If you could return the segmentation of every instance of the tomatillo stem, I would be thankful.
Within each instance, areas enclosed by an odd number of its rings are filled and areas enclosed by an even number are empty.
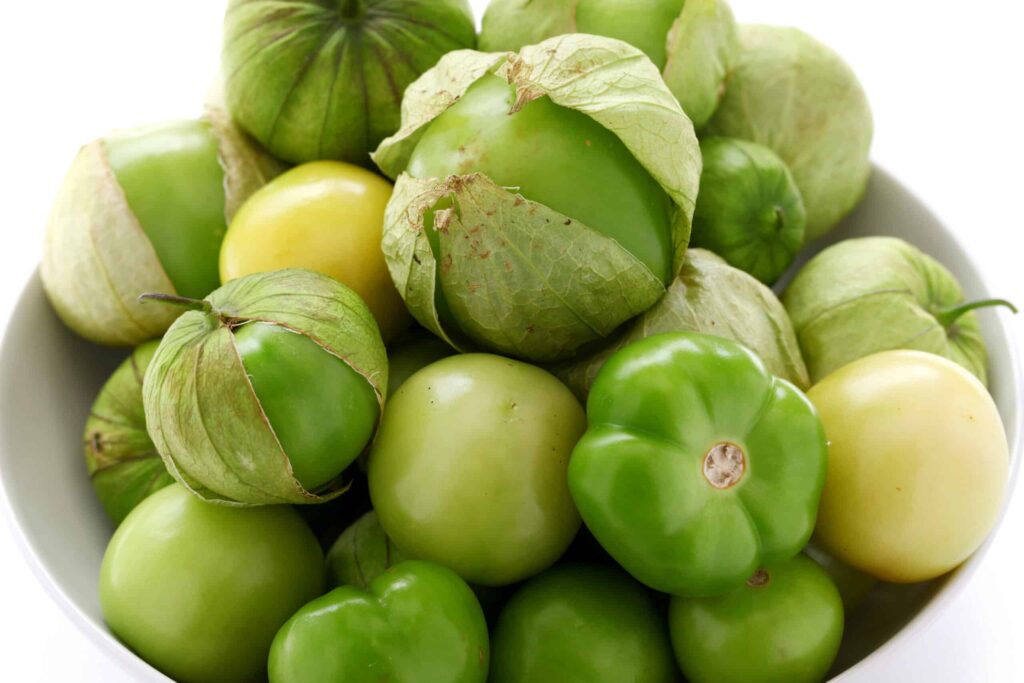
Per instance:
[[[149,293],[138,296],[139,302],[155,301],[188,309],[208,313],[212,313],[212,306],[209,301],[196,299],[174,295],[159,293]]]
[[[976,309],[997,306],[1003,306],[1009,309],[1015,314],[1019,311],[1016,306],[1010,302],[1002,299],[988,299],[970,302],[955,307],[941,310],[934,313],[934,316],[943,327],[948,328],[952,326],[958,319],[968,312]]]

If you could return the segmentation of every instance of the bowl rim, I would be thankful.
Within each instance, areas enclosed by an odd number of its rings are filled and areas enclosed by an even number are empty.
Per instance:
[[[1012,414],[1004,416],[1004,429],[1014,433],[1013,443],[1009,443],[1010,471],[1002,506],[996,521],[983,543],[964,563],[948,574],[944,584],[901,629],[859,661],[834,677],[827,679],[827,683],[845,683],[899,648],[911,637],[915,637],[932,625],[938,618],[962,593],[980,567],[1005,521],[1010,504],[1016,491],[1024,454],[1024,368],[1014,323],[1002,309],[993,312],[997,317],[999,329],[1005,339],[1010,367],[1006,375],[1015,398]],[[106,628],[87,614],[69,597],[44,564],[32,542],[25,534],[21,517],[11,502],[7,479],[0,470],[0,508],[17,546],[36,578],[50,597],[75,626],[110,660],[127,672],[145,676],[146,680],[173,683],[171,679],[134,653]],[[931,216],[946,240],[956,245],[971,266],[978,263],[967,240],[962,240],[921,198],[911,184],[897,177],[884,166],[873,160],[872,172],[897,185],[920,204],[922,209]],[[0,358],[9,345],[10,326],[33,279],[38,278],[37,268],[26,285],[22,287],[4,327],[0,348]],[[984,292],[991,292],[985,270],[974,266],[974,275]],[[811,245],[821,246],[821,240]]]
[[[1013,443],[1008,443],[1010,468],[1003,501],[997,518],[983,542],[968,559],[944,577],[945,583],[902,628],[861,660],[827,681],[827,683],[844,683],[861,674],[863,670],[890,655],[910,638],[917,636],[929,628],[963,592],[985,559],[1005,520],[1017,487],[1024,449],[1024,370],[1015,325],[1005,310],[1000,308],[993,311],[1007,345],[1007,354],[1010,366],[1006,375],[1015,398],[1012,414],[1002,416],[1004,431],[1013,434]],[[930,215],[943,236],[961,250],[974,271],[974,275],[985,293],[992,292],[985,270],[976,266],[979,262],[967,240],[961,239],[924,201],[912,185],[896,176],[874,160],[872,173],[881,175],[904,190],[920,204],[922,209]]]

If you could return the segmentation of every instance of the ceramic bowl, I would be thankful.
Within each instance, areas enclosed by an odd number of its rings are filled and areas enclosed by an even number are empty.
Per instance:
[[[12,317],[0,354],[0,481],[28,559],[57,602],[95,643],[142,682],[169,681],[120,644],[104,627],[97,594],[98,577],[103,552],[113,529],[96,499],[88,479],[82,451],[83,425],[97,390],[125,353],[92,346],[65,329],[48,305],[37,276],[29,282]],[[944,609],[969,580],[984,556],[987,545],[956,571],[940,580],[911,587],[883,587],[875,590],[864,607],[849,620],[843,647],[833,673],[835,681],[852,681],[861,667],[884,650],[895,651]],[[811,252],[835,241],[853,236],[890,235],[902,237],[938,259],[956,274],[971,299],[988,297],[980,268],[969,256],[965,246],[916,198],[887,172],[876,169],[864,202],[836,231],[806,251]],[[1007,427],[1013,458],[1011,486],[1015,481],[1021,458],[1022,403],[1023,390],[1019,359],[1004,314],[988,310],[980,313],[991,361],[991,390]]]

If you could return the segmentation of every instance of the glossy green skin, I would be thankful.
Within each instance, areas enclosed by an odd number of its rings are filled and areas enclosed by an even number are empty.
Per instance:
[[[672,642],[679,663],[690,683],[817,683],[824,679],[838,651],[844,627],[843,606],[838,592],[826,573],[812,560],[801,554],[790,560],[765,567],[769,582],[761,586],[745,585],[722,597],[700,599],[672,598],[669,619]]]
[[[576,12],[576,27],[578,32],[615,38],[631,44],[645,52],[660,70],[666,68],[668,33],[681,13],[686,0],[580,0]]]
[[[714,596],[735,589],[761,565],[788,559],[804,548],[813,530],[826,472],[827,452],[824,430],[812,405],[794,385],[770,375],[755,354],[732,340],[694,333],[669,333],[645,338],[617,352],[602,368],[587,399],[588,430],[574,450],[569,471],[569,485],[585,524],[604,547],[634,577],[658,591],[687,596]],[[714,486],[704,472],[705,455],[722,442],[737,445],[745,454],[745,470],[737,482],[725,489]]]
[[[373,580],[394,565],[406,559],[386,534],[380,525],[376,512],[371,510],[362,516],[342,533],[331,547],[327,555],[328,584],[333,588],[348,585],[365,590]]]
[[[294,475],[306,490],[313,490],[331,481],[359,456],[372,437],[379,418],[379,403],[372,385],[354,369],[307,337],[277,325],[266,323],[249,323],[234,329],[236,344],[244,366],[264,412],[293,467]]]
[[[749,273],[762,282],[771,285],[783,275],[804,243],[806,214],[800,193],[786,164],[768,148],[755,143],[729,138],[714,137],[703,139],[700,144],[704,164],[701,179],[701,186],[694,214],[691,244],[717,253],[733,266]]]
[[[405,381],[414,374],[425,367],[433,363],[456,353],[447,343],[429,333],[423,333],[411,337],[407,340],[389,349],[388,358],[388,396],[392,396]]]
[[[369,153],[381,140],[399,129],[401,100],[406,87],[450,51],[475,47],[477,34],[468,0],[291,0],[283,4],[278,0],[231,0],[225,17],[223,56],[226,101],[235,119],[277,157],[295,163],[335,158],[370,167]]]
[[[219,160],[219,146],[208,122],[197,120],[189,120],[116,133],[104,139],[103,144],[112,170],[143,230],[151,242],[164,269],[179,295],[194,298],[203,298],[219,286],[219,252],[226,230],[224,172]]]
[[[160,342],[152,341],[141,345],[117,368],[101,389],[87,419],[84,437],[86,462],[94,489],[105,511],[115,524],[120,524],[132,509],[154,492],[174,482],[147,432],[142,393],[143,376]]]
[[[104,618],[115,635],[144,659],[180,683],[257,683],[265,678],[266,660],[275,633],[298,608],[321,593],[323,582],[323,554],[305,523],[288,507],[233,508],[204,503],[176,484],[149,496],[127,518],[111,539],[101,567],[99,596]]]
[[[514,88],[498,76],[487,75],[472,86],[460,100],[432,122],[422,136],[408,164],[407,172],[415,178],[436,178],[480,172],[501,186],[514,187],[526,198],[545,205],[612,238],[646,265],[664,283],[670,282],[673,247],[671,229],[672,203],[664,191],[615,135],[584,114],[554,104],[547,98],[536,99],[510,115],[515,99]]]
[[[366,591],[350,586],[338,588],[303,607],[286,623],[275,638],[269,660],[269,683],[376,683],[383,680],[398,683],[483,683],[487,677],[489,653],[488,635],[484,615],[472,591],[457,575],[441,566],[424,562],[409,561],[398,564],[372,581]]]
[[[547,372],[527,364],[487,354],[463,354],[442,360],[413,375],[390,399],[369,460],[370,495],[384,530],[408,557],[431,560],[452,568],[468,581],[487,586],[507,585],[538,573],[559,559],[581,524],[567,487],[566,475],[569,453],[586,426],[583,410],[567,388]]]
[[[653,600],[646,590],[617,568],[594,565],[561,565],[531,580],[512,597],[503,609],[493,635],[490,683],[671,683],[677,680],[677,672],[665,626]]]

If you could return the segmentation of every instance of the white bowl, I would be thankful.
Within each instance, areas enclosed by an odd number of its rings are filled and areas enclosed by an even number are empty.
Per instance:
[[[64,328],[48,306],[37,275],[28,285],[13,315],[0,354],[0,479],[27,555],[39,577],[65,611],[100,648],[142,681],[169,681],[119,643],[104,626],[98,600],[97,587],[100,564],[112,527],[94,496],[84,465],[82,437],[84,422],[97,390],[125,353],[99,348],[83,341]],[[984,558],[985,546],[957,571],[935,582],[911,587],[886,586],[875,590],[864,607],[849,622],[833,680],[844,681],[854,678],[860,664],[884,650],[897,649],[946,607]],[[962,283],[970,299],[989,296],[978,269],[970,260],[963,246],[920,202],[887,173],[876,169],[867,194],[859,208],[820,245],[852,236],[895,235],[914,243],[950,268]],[[987,310],[980,315],[991,359],[991,389],[1008,431],[1013,456],[1011,489],[1016,480],[1022,452],[1022,397],[1024,393],[1019,358],[1002,314]]]

